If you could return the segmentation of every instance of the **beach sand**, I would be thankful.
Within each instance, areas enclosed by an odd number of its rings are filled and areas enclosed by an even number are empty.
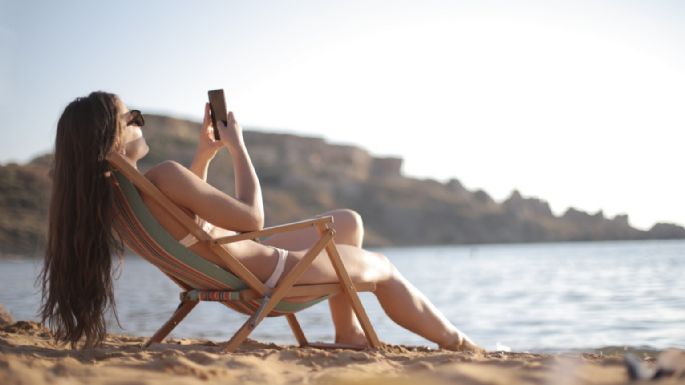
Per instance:
[[[207,340],[185,339],[169,339],[146,350],[140,349],[145,338],[120,335],[109,335],[101,347],[84,350],[76,350],[54,344],[47,329],[31,321],[20,321],[0,326],[0,384],[205,384],[209,383],[238,384],[419,384],[614,384],[627,383],[628,379],[620,349],[600,354],[541,354],[493,352],[481,355],[407,346],[388,345],[378,351],[324,350],[262,343],[249,340],[234,354],[221,354],[216,343]],[[642,352],[640,357],[650,363],[658,352]],[[685,383],[685,380],[667,380],[668,383]]]

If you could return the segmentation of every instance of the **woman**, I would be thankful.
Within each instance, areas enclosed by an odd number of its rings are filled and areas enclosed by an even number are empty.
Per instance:
[[[109,166],[105,159],[109,151],[119,151],[133,166],[148,153],[148,147],[141,131],[144,121],[139,111],[130,111],[116,95],[96,91],[87,97],[77,98],[66,107],[58,122],[55,149],[53,183],[45,264],[41,275],[43,295],[41,317],[53,330],[56,339],[75,344],[84,337],[85,346],[94,346],[105,337],[105,310],[109,307],[115,310],[111,274],[111,255],[121,253],[122,245],[113,221],[115,214],[111,186],[107,178]],[[216,237],[263,228],[264,216],[260,184],[243,140],[242,130],[230,111],[227,125],[219,124],[220,142],[213,139],[209,108],[206,104],[195,157],[189,169],[173,161],[162,162],[144,175],[174,202],[200,221],[213,224],[205,227]],[[446,349],[459,350],[476,350],[480,349],[444,317],[427,298],[405,279],[384,255],[362,249],[363,228],[360,216],[351,210],[338,210],[325,213],[334,217],[335,242],[352,280],[377,283],[375,294],[384,310],[393,321]],[[247,240],[227,245],[229,252],[271,288],[301,260],[318,235],[312,228],[271,237],[262,243]],[[366,344],[365,336],[348,300],[343,294],[329,299],[337,343]],[[144,201],[152,213],[168,232],[195,252],[220,266],[227,267],[205,244],[199,243],[159,205],[144,195]],[[231,155],[235,170],[235,199],[206,183],[208,165],[219,149],[225,147]],[[297,283],[304,284],[330,283],[338,280],[326,253],[322,251]]]

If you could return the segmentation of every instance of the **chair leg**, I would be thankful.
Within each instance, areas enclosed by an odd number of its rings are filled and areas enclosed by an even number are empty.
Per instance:
[[[158,343],[162,341],[188,314],[199,302],[197,301],[182,301],[179,305],[176,310],[171,317],[144,345],[144,349],[148,347],[153,343]]]
[[[295,315],[293,314],[289,314],[285,316],[294,335],[297,340],[300,347],[305,347],[309,345],[309,344],[299,323]]]
[[[241,327],[231,338],[231,339],[224,344],[221,350],[224,353],[231,353],[235,352],[242,343],[249,335],[253,331],[256,326],[252,324],[252,317],[250,317]]]
[[[341,259],[334,242],[330,241],[325,247],[340,282],[342,289],[349,299],[355,313],[365,334],[371,348],[377,349],[382,346],[359,298],[353,283]],[[322,234],[330,230],[326,224],[317,224],[318,231]]]

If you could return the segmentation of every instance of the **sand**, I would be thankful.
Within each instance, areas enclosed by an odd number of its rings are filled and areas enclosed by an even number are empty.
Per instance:
[[[101,347],[85,350],[75,350],[54,344],[47,330],[32,321],[20,321],[0,326],[0,384],[205,384],[210,383],[233,384],[425,384],[613,384],[628,383],[621,349],[610,350],[600,354],[541,354],[492,352],[485,354],[459,353],[422,347],[388,345],[377,351],[325,350],[262,343],[250,340],[234,354],[221,354],[215,342],[193,339],[168,339],[145,350],[141,349],[145,338],[120,335],[109,335]],[[639,356],[647,362],[653,362],[657,352],[642,352]],[[680,380],[668,379],[667,383],[685,383],[685,379]]]

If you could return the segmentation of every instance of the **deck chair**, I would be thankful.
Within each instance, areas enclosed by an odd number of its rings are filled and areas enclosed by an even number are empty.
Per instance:
[[[223,352],[234,352],[266,316],[285,316],[298,344],[302,347],[363,349],[368,347],[376,349],[380,347],[380,343],[356,292],[375,291],[375,283],[361,283],[353,284],[334,244],[334,231],[331,227],[332,217],[322,217],[214,239],[197,224],[191,217],[172,202],[146,178],[119,154],[113,152],[106,157],[112,168],[109,178],[113,183],[118,214],[117,225],[126,244],[134,251],[157,267],[181,287],[180,304],[167,322],[145,343],[144,347],[161,342],[186,316],[201,301],[217,301],[239,312],[249,315],[247,320],[221,348]],[[273,289],[267,287],[222,245],[242,240],[264,237],[278,233],[291,231],[313,226],[320,236],[303,258]],[[367,339],[368,346],[308,342],[296,317],[295,313],[342,292],[348,297]],[[165,209],[201,242],[205,242],[229,266],[227,270],[198,255],[175,240],[159,223],[146,207],[139,191],[144,192]],[[298,279],[310,265],[319,252],[325,249],[340,281],[332,284],[296,285]],[[286,298],[306,296],[317,298],[306,303],[292,302]]]

